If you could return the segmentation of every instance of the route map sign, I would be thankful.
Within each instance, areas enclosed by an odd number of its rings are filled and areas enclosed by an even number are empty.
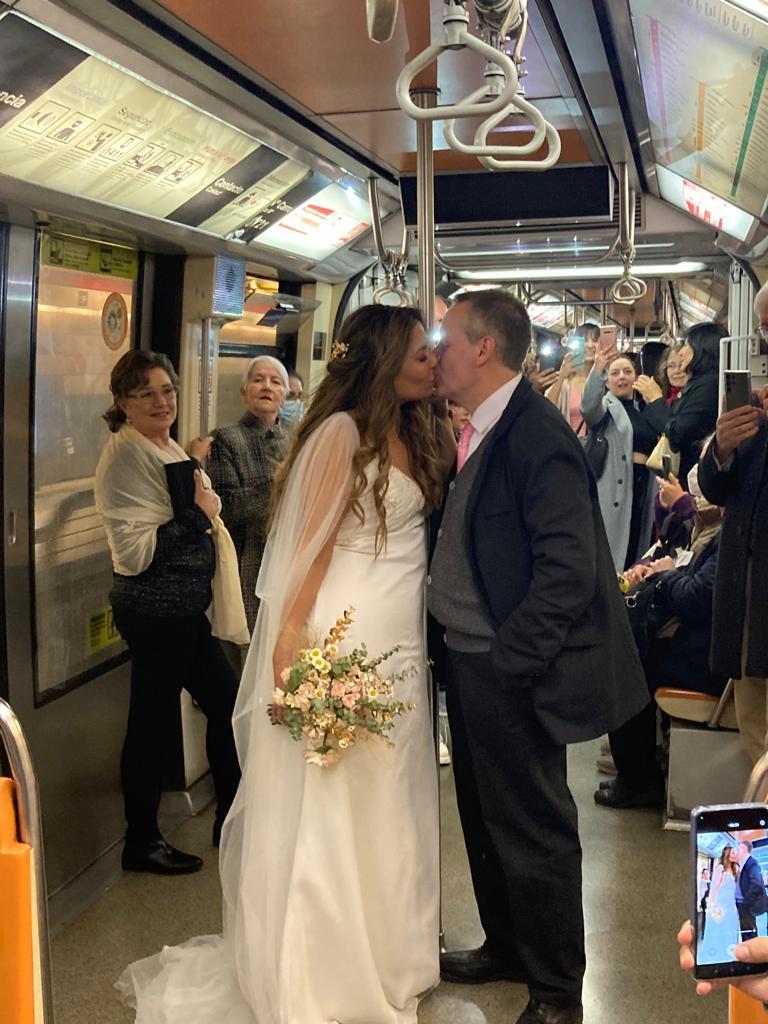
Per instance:
[[[657,162],[689,182],[693,182],[752,215],[766,219],[768,145],[768,2],[751,0],[748,6],[764,15],[751,14],[724,0],[630,0],[638,56]]]

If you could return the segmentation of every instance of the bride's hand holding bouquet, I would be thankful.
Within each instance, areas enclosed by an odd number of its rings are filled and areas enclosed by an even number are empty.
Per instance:
[[[371,659],[364,644],[345,655],[339,654],[339,646],[352,621],[352,608],[338,619],[320,645],[300,650],[296,661],[281,670],[269,713],[274,724],[285,725],[294,741],[306,740],[304,755],[306,762],[324,767],[335,763],[344,751],[354,746],[360,737],[378,736],[393,746],[386,734],[393,728],[396,718],[413,708],[413,704],[391,700],[395,683],[408,673],[384,677],[378,667],[396,652],[397,647]],[[278,641],[274,659],[275,666],[287,663],[286,653]]]

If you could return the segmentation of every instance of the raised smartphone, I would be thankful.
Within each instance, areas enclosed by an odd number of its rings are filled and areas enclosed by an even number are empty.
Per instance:
[[[694,932],[695,978],[700,979],[728,978],[768,973],[768,963],[743,963],[735,959],[733,952],[736,945],[758,935],[765,936],[768,911],[768,897],[765,880],[768,875],[768,806],[761,804],[733,804],[695,807],[691,813],[691,916]]]
[[[671,466],[672,462],[670,454],[664,454],[662,457],[662,470],[661,475],[665,482],[669,480],[671,473]]]
[[[617,345],[617,327],[614,325],[604,325],[600,327],[600,335],[598,341],[598,349],[602,352],[607,352],[613,350]]]
[[[725,406],[727,412],[745,406],[751,405],[752,395],[751,373],[747,370],[725,370],[724,375],[724,384]]]

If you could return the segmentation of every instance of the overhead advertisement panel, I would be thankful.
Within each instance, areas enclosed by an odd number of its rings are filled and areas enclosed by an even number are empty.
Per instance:
[[[687,212],[716,229],[743,241],[747,238],[755,223],[755,218],[748,213],[711,192],[700,185],[676,174],[658,164],[656,168],[661,198]]]
[[[331,180],[232,126],[15,13],[0,14],[0,173],[52,189],[182,224],[246,244],[330,186]],[[347,243],[342,231],[327,235],[322,250],[326,256]],[[287,251],[308,258],[316,258],[317,242],[307,236],[307,248],[295,243]]]
[[[306,255],[315,260],[322,260],[350,242],[368,228],[370,223],[367,203],[351,189],[342,187],[334,183],[299,206],[257,236],[257,242],[287,251]]]
[[[768,22],[724,0],[630,0],[639,61],[657,161],[688,181],[697,184],[755,216],[766,217],[768,142]],[[768,20],[768,3],[758,4]]]

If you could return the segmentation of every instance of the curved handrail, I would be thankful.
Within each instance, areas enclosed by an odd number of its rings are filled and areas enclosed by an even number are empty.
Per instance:
[[[540,160],[505,160],[492,156],[478,156],[479,162],[484,166],[492,170],[518,170],[541,171],[546,170],[553,166],[559,158],[561,151],[561,140],[558,132],[551,124],[547,123],[545,137],[549,150],[548,155]]]
[[[412,292],[403,286],[395,284],[386,283],[374,291],[372,298],[373,304],[382,304],[381,299],[386,295],[393,294],[398,296],[398,304],[400,307],[417,305],[416,300]]]
[[[547,136],[547,129],[555,130],[546,121],[540,111],[526,100],[518,93],[512,102],[501,111],[485,119],[475,132],[473,144],[462,143],[455,134],[455,119],[447,120],[442,130],[447,144],[456,151],[475,156],[504,156],[508,157],[523,156],[538,151]],[[519,145],[487,145],[488,134],[514,112],[520,112],[528,115],[534,129],[533,137],[526,143]],[[469,98],[479,95],[479,91]]]
[[[0,741],[5,749],[15,787],[18,812],[20,840],[31,848],[34,867],[33,883],[37,929],[38,954],[40,970],[40,983],[42,990],[42,1024],[48,1024],[53,1021],[53,1005],[51,983],[47,901],[40,806],[37,781],[28,745],[19,721],[9,704],[0,698]]]
[[[406,65],[399,74],[396,85],[396,96],[401,109],[416,121],[433,121],[486,115],[500,111],[511,102],[518,87],[517,71],[513,61],[506,53],[493,47],[474,36],[465,28],[457,29],[454,22],[446,25],[446,38],[430,46]],[[438,105],[433,107],[419,107],[413,101],[410,94],[413,79],[434,61],[445,49],[456,49],[465,47],[485,56],[488,64],[497,66],[496,72],[487,66],[485,75],[488,80],[483,94],[491,94],[492,98],[483,103],[478,102],[479,90],[457,104]],[[501,89],[494,98],[493,94],[497,88]],[[505,84],[499,85],[502,78]]]

